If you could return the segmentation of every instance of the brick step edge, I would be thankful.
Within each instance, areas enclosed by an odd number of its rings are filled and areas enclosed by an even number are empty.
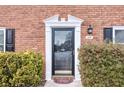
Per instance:
[[[54,82],[62,84],[65,84],[72,83],[74,79],[74,77],[70,76],[72,77],[67,76],[69,77],[64,77],[60,76],[62,77],[58,76],[54,77],[56,76],[53,77]]]

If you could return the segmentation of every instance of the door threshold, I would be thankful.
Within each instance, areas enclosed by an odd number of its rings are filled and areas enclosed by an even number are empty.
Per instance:
[[[63,74],[67,75],[71,75],[72,71],[68,70],[62,71],[64,70],[57,70],[56,69],[55,74],[58,74],[65,75]]]

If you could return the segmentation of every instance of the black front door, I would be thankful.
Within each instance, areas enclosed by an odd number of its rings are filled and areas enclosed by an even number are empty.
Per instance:
[[[56,75],[74,75],[74,28],[53,28],[52,31],[52,41],[53,39],[52,44],[52,63],[53,61],[52,66],[52,71],[53,73],[51,74]]]

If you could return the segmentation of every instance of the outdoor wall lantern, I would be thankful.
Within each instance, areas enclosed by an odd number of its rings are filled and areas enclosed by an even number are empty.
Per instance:
[[[93,28],[90,24],[87,30],[88,35],[89,34],[93,34]]]

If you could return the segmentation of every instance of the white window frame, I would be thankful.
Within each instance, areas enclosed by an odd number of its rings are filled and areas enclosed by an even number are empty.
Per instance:
[[[124,44],[124,43],[116,43],[115,40],[115,30],[124,30],[124,26],[113,26],[113,37],[112,35],[113,40],[113,44]]]
[[[0,27],[0,30],[3,30],[4,34],[4,47],[3,52],[7,51],[6,50],[6,28],[2,27]]]

